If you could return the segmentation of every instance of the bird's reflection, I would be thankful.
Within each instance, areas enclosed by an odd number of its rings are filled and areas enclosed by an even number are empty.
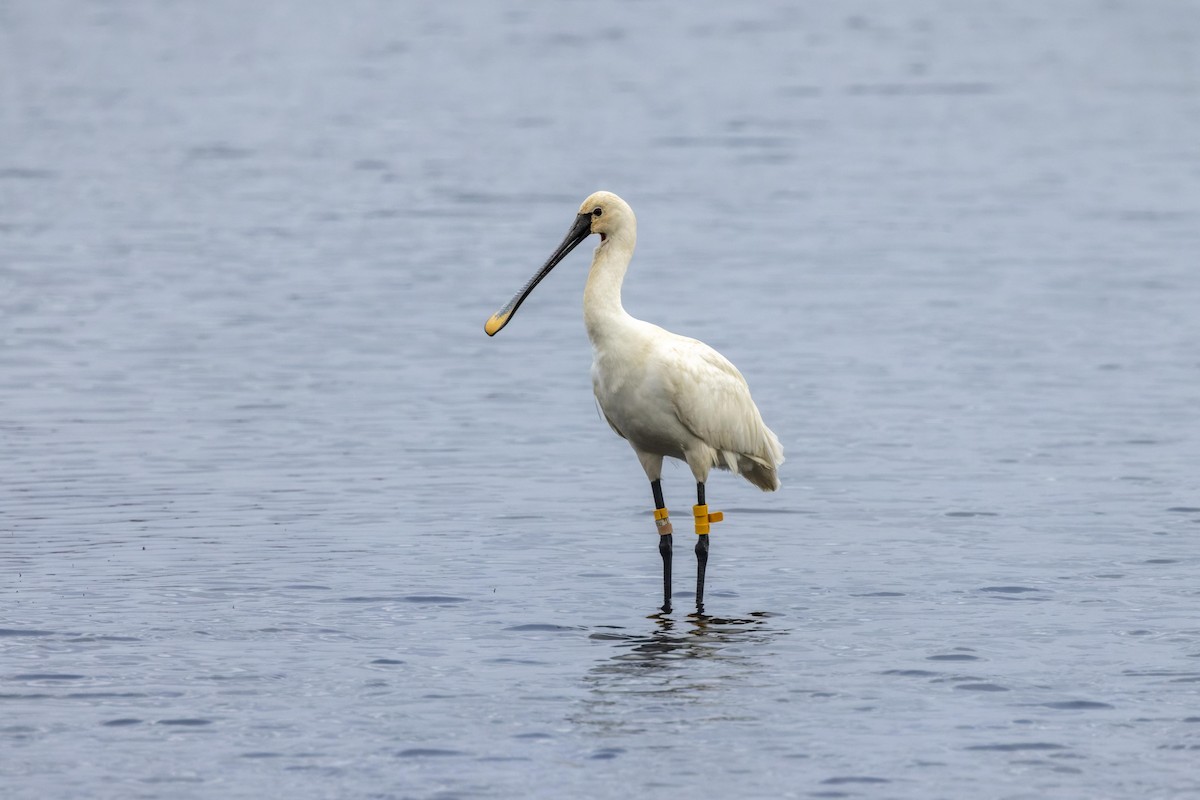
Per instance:
[[[644,728],[650,721],[647,715],[661,714],[664,719],[674,718],[685,707],[693,707],[703,715],[709,712],[699,709],[725,689],[731,689],[759,676],[769,654],[761,647],[784,633],[771,625],[769,612],[754,612],[743,618],[700,616],[676,619],[663,614],[653,615],[647,633],[635,634],[619,627],[603,628],[590,635],[593,640],[613,643],[613,648],[582,679],[588,693],[574,722],[614,733]]]
[[[674,619],[664,614],[652,615],[648,632],[637,634],[620,627],[602,628],[590,635],[593,640],[613,643],[613,647],[582,679],[588,691],[580,713],[572,717],[575,722],[610,734],[631,733],[644,729],[656,715],[663,721],[699,713],[702,718],[716,710],[708,704],[725,690],[744,685],[761,674],[770,654],[764,647],[785,632],[771,625],[769,612],[753,612],[744,618],[703,616]]]
[[[656,614],[649,617],[654,626],[645,634],[630,634],[617,627],[592,633],[592,639],[614,641],[619,651],[592,669],[591,675],[644,674],[648,672],[677,670],[683,666],[680,662],[696,659],[718,659],[733,662],[745,661],[749,657],[743,654],[735,655],[724,652],[729,645],[765,642],[779,633],[768,626],[769,612],[753,612],[745,618],[721,617],[692,615],[685,620],[677,620],[665,614]]]

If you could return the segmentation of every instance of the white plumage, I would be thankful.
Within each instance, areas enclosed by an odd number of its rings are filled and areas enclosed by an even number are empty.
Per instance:
[[[611,427],[632,445],[650,481],[660,479],[663,456],[686,460],[697,482],[705,482],[711,468],[729,469],[767,492],[780,488],[776,469],[784,462],[783,449],[776,435],[765,425],[741,373],[720,353],[697,339],[680,336],[629,315],[621,305],[621,286],[636,243],[636,220],[632,210],[618,195],[598,191],[585,201],[579,214],[602,211],[592,222],[592,231],[603,235],[595,251],[584,294],[584,317],[593,350],[592,383],[597,400]]]
[[[631,317],[621,335],[594,342],[593,388],[603,414],[616,433],[626,439],[636,452],[650,481],[660,479],[663,456],[686,460],[697,482],[705,482],[711,468],[728,469],[768,492],[779,488],[777,468],[784,460],[780,441],[764,423],[741,373],[717,351],[697,340],[679,336]]]
[[[725,357],[701,341],[677,335],[627,314],[621,302],[621,287],[636,244],[637,222],[631,207],[615,194],[602,191],[590,195],[581,206],[572,229],[540,271],[484,326],[490,336],[502,329],[532,290],[570,251],[589,235],[598,233],[602,241],[595,250],[584,293],[584,319],[593,349],[592,381],[596,399],[609,425],[633,447],[654,491],[664,573],[664,611],[670,611],[672,532],[660,484],[663,457],[685,460],[697,481],[697,505],[693,506],[697,535],[697,610],[702,613],[705,566],[707,562],[709,523],[721,520],[722,514],[708,512],[703,488],[711,468],[730,470],[767,492],[779,489],[778,468],[785,460],[779,439],[764,423],[742,375]]]

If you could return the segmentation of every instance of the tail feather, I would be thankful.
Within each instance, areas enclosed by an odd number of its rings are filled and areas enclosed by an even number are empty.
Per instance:
[[[775,466],[753,457],[741,457],[739,463],[737,473],[755,486],[765,491],[777,491],[780,487],[780,483]]]
[[[731,471],[742,476],[753,485],[765,491],[777,491],[781,486],[777,472],[778,468],[785,460],[782,446],[775,434],[768,429],[763,428],[765,432],[763,454],[734,453],[730,451],[723,452],[722,456]]]

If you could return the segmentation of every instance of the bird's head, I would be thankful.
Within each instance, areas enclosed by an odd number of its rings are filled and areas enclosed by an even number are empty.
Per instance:
[[[610,234],[636,230],[636,222],[633,212],[629,205],[617,195],[606,191],[598,191],[589,196],[580,206],[577,219],[589,218],[590,232],[601,235],[601,241],[606,241]]]
[[[633,211],[627,203],[615,194],[605,191],[598,191],[589,196],[583,203],[571,228],[562,242],[543,266],[506,305],[485,323],[485,331],[490,337],[503,328],[533,289],[566,255],[591,234],[600,234],[603,245],[612,239],[624,239],[631,253],[636,232],[636,221]]]

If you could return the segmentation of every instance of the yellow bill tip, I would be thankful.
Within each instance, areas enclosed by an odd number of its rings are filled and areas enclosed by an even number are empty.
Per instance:
[[[496,313],[485,324],[485,331],[488,336],[493,336],[507,324],[510,314],[502,313]]]

